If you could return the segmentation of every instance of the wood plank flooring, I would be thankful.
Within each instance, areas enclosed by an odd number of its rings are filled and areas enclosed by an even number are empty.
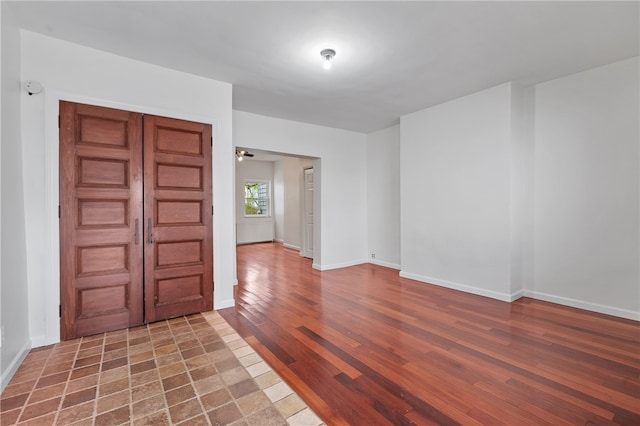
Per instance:
[[[311,269],[311,261],[276,243],[238,246],[238,285],[235,308],[220,310],[221,314],[309,405],[329,425],[439,424],[578,425],[611,424],[640,425],[640,323],[526,298],[510,304],[401,278],[396,270],[368,264],[322,272]]]

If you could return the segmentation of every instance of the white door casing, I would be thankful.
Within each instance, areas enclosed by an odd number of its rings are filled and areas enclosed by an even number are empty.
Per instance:
[[[304,223],[303,227],[304,231],[304,245],[303,256],[313,259],[313,245],[314,223],[313,194],[313,168],[304,169]]]

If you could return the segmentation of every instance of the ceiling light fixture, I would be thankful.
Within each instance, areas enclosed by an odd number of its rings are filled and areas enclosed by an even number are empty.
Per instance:
[[[336,54],[335,50],[331,49],[325,49],[320,52],[320,54],[324,59],[323,63],[323,67],[326,71],[327,70],[331,69],[331,61]]]
[[[244,158],[245,157],[252,157],[255,155],[245,150],[236,150],[235,153],[236,158],[240,163]]]

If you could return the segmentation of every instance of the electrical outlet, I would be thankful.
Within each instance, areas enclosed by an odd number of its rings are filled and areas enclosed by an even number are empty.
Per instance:
[[[375,253],[371,253],[371,258],[374,259],[375,259],[376,256]]]

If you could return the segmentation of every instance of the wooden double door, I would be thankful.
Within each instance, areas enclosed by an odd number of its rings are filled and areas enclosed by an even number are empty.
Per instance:
[[[210,125],[68,102],[60,102],[60,220],[61,340],[139,325],[163,319],[213,309],[213,272],[211,152],[212,130]]]

